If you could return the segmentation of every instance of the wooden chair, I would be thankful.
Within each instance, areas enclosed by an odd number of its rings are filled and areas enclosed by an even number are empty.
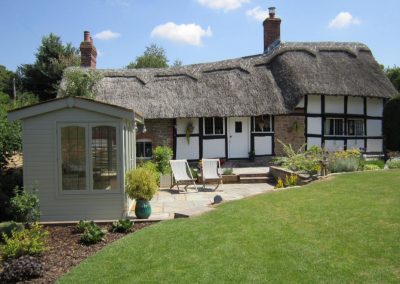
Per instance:
[[[214,191],[221,185],[223,184],[222,177],[220,171],[221,171],[220,160],[218,159],[202,159],[202,170],[203,188],[205,188],[205,185],[206,181],[217,181],[217,185],[214,189]]]
[[[173,175],[173,182],[170,188],[171,190],[176,184],[179,193],[180,191],[179,185],[185,185],[184,189],[187,193],[187,188],[188,186],[193,184],[196,190],[197,191],[198,191],[197,186],[190,170],[187,160],[170,160],[170,163]]]

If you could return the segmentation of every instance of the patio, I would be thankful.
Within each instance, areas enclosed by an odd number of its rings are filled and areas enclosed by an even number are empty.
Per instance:
[[[273,190],[273,186],[267,183],[252,183],[248,184],[240,183],[235,184],[225,184],[221,186],[215,191],[213,191],[214,187],[212,184],[208,185],[203,189],[202,185],[198,184],[198,192],[195,191],[194,186],[188,186],[188,192],[179,192],[175,188],[171,190],[167,189],[161,189],[151,201],[152,214],[148,220],[165,220],[183,217],[189,217],[198,215],[208,211],[213,210],[214,197],[218,195],[222,197],[223,202],[241,199],[246,197],[255,195]],[[135,217],[133,209],[130,210],[130,216]]]

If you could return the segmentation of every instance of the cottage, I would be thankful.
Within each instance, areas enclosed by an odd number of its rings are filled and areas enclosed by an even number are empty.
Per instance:
[[[383,153],[382,126],[382,112],[385,101],[397,93],[380,68],[368,47],[360,43],[316,42],[280,42],[280,19],[275,17],[275,10],[271,7],[269,16],[264,22],[264,53],[231,60],[164,69],[110,70],[99,70],[105,78],[98,84],[96,100],[131,108],[144,114],[146,133],[139,132],[137,138],[137,156],[142,159],[151,158],[151,149],[158,145],[168,145],[174,149],[175,158],[193,160],[205,158],[246,159],[252,151],[257,156],[280,155],[283,149],[277,140],[299,147],[304,144],[322,146],[329,150],[357,148],[367,153]],[[82,54],[87,60],[81,59],[85,66],[95,68],[95,54],[88,47]]]
[[[22,119],[23,128],[24,186],[39,184],[43,220],[113,219],[126,215],[130,202],[124,193],[124,173],[135,166],[136,159],[149,159],[152,155],[152,149],[160,144],[172,147],[175,158],[193,160],[204,158],[246,159],[252,154],[258,157],[266,157],[282,154],[282,148],[277,139],[297,147],[304,144],[322,146],[329,150],[357,148],[367,153],[383,153],[382,124],[382,114],[385,101],[394,95],[396,91],[375,60],[369,48],[361,43],[316,42],[280,42],[280,19],[276,18],[274,9],[270,9],[269,17],[264,21],[264,49],[262,54],[216,62],[161,69],[139,69],[99,70],[103,77],[97,85],[95,100],[79,98],[62,98],[10,112],[10,120]],[[96,69],[97,52],[89,33],[85,32],[81,48],[81,67]]]

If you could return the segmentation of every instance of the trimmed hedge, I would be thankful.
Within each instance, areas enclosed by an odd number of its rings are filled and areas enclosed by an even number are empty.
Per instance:
[[[394,151],[400,151],[400,95],[389,100],[385,106],[383,116],[383,131],[385,142],[386,149]]]

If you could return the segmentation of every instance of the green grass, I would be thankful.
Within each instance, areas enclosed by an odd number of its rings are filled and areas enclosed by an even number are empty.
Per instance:
[[[190,219],[181,219],[159,223],[119,240],[85,261],[61,279],[60,283],[135,283],[139,282],[168,283],[216,283],[273,282],[320,283],[367,282],[384,283],[400,281],[400,170],[353,173],[336,176],[327,181],[316,182],[298,189],[285,190],[257,196],[239,201],[224,203],[216,210],[202,216]]]

